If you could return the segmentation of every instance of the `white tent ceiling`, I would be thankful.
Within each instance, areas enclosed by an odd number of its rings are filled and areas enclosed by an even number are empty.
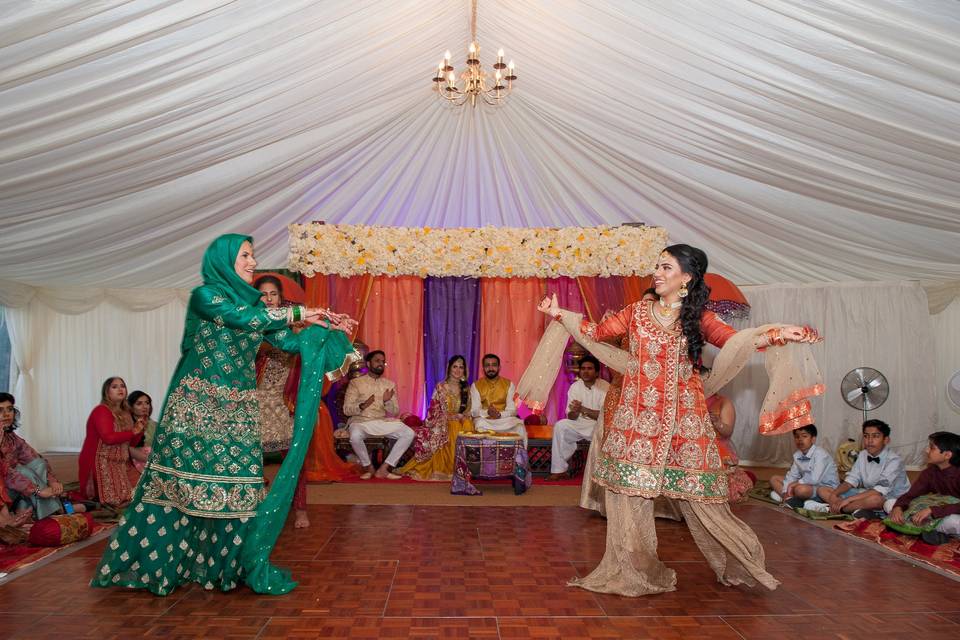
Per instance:
[[[0,2],[0,278],[44,286],[181,287],[196,283],[200,254],[212,237],[231,230],[254,234],[262,264],[285,264],[287,223],[312,220],[415,226],[560,226],[643,221],[668,228],[672,239],[704,247],[715,269],[741,283],[960,278],[960,5],[953,1],[897,2],[889,0],[673,2],[622,0],[480,1],[478,34],[486,64],[500,45],[517,63],[519,86],[507,105],[497,109],[446,108],[431,93],[430,77],[444,48],[453,50],[459,68],[468,40],[468,0],[227,1],[66,0],[59,2]]]

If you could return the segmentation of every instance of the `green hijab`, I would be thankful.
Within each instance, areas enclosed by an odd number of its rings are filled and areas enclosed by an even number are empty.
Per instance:
[[[261,293],[255,288],[243,280],[235,271],[235,264],[242,244],[246,241],[253,245],[253,240],[251,236],[236,234],[224,234],[215,239],[206,250],[203,257],[201,272],[204,285],[215,286],[231,296],[234,301],[250,305],[254,304],[260,299]]]

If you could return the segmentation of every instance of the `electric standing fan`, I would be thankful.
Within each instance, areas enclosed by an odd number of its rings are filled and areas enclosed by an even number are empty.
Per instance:
[[[948,401],[956,410],[960,411],[960,370],[953,373],[950,377],[947,384],[947,397]]]
[[[867,412],[881,406],[887,399],[889,395],[889,383],[883,374],[877,370],[869,367],[857,367],[846,374],[841,381],[841,393],[846,403],[853,408],[863,410],[863,421],[866,421]]]

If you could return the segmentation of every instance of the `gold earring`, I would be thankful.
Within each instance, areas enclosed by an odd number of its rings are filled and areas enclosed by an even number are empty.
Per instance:
[[[681,287],[678,292],[678,296],[682,298],[684,298],[688,296],[689,292],[687,287],[687,283],[683,282],[685,283],[682,283]]]

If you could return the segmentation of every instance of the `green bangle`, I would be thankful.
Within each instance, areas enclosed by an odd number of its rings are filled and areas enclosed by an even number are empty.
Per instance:
[[[293,318],[294,322],[300,322],[302,317],[302,306],[295,306],[292,308],[293,314]]]

